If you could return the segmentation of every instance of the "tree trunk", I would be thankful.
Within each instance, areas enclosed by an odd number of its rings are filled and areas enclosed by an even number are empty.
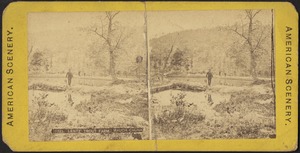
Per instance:
[[[251,51],[250,57],[251,55],[250,59],[251,57],[250,61],[251,59],[250,68],[250,73],[253,79],[253,80],[257,80],[258,78],[257,77],[256,66],[257,66],[255,58],[253,51]]]
[[[250,73],[253,79],[253,80],[257,80],[256,64],[256,59],[254,53],[254,49],[252,39],[252,35],[253,29],[252,27],[253,23],[252,19],[253,21],[252,15],[250,18],[249,16],[249,21],[248,36],[248,42],[250,49],[249,48],[250,52]]]
[[[107,37],[107,41],[109,48],[110,62],[109,69],[109,73],[114,81],[115,80],[117,79],[115,72],[115,58],[114,51],[113,47],[111,43],[111,39],[112,25],[112,19],[114,18],[109,18],[108,30]]]
[[[109,72],[113,80],[116,80],[117,78],[115,72],[115,63],[114,52],[111,52],[110,50],[110,66],[109,70],[111,70]]]
[[[168,53],[167,57],[164,59],[164,64],[162,69],[161,72],[162,82],[164,78],[166,73],[166,69],[168,65],[168,62],[170,58],[173,51],[174,45],[173,43],[172,45],[169,52]]]

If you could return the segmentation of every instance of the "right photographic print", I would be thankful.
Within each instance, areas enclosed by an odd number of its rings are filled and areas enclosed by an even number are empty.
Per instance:
[[[275,105],[275,79],[273,27],[273,10],[210,10],[206,11],[147,11],[148,43],[150,63],[149,78],[151,94],[150,106],[152,139],[182,140],[197,139],[269,139],[276,138]]]

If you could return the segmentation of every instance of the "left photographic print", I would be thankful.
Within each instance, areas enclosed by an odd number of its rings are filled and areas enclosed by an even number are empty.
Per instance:
[[[148,94],[147,85],[147,58],[145,30],[145,20],[143,11],[132,11],[128,12],[73,12],[67,13],[59,12],[55,12],[28,13],[28,66],[29,122],[29,141],[107,140],[145,140],[150,139],[149,132]]]

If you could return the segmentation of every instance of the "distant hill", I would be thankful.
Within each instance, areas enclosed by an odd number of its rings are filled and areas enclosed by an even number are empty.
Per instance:
[[[243,75],[248,76],[249,75],[250,56],[248,51],[247,46],[242,46],[244,41],[241,37],[229,30],[225,27],[217,27],[215,28],[205,28],[192,30],[188,30],[171,33],[150,40],[150,46],[152,50],[151,54],[163,54],[161,49],[156,49],[166,47],[174,42],[169,40],[175,40],[174,47],[187,52],[191,58],[192,68],[190,71],[192,73],[199,73],[206,70],[211,67],[214,73],[224,72],[228,74],[237,75]],[[271,55],[271,47],[270,26],[265,26],[261,28],[267,29],[265,33],[267,37],[263,45],[263,54],[258,58],[257,63],[257,69],[260,75],[267,75],[270,73]]]

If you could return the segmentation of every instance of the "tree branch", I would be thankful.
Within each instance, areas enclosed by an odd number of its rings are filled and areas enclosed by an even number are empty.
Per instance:
[[[252,17],[252,10],[245,10],[246,14],[246,15],[250,20]]]
[[[243,34],[239,32],[238,31],[236,26],[235,29],[231,29],[231,28],[228,29],[234,32],[243,38],[247,40],[249,39]]]
[[[111,15],[110,12],[104,12],[106,13],[106,16],[110,21],[111,17],[110,19]]]
[[[112,15],[112,19],[118,14],[121,12],[120,11],[116,12],[116,13]]]
[[[97,32],[97,28],[94,29],[96,30],[90,30],[102,38],[108,43],[109,43],[108,37],[107,39],[103,34],[104,33],[101,34]]]
[[[113,14],[112,12],[104,12],[106,13],[106,17],[110,20],[112,20],[116,15],[120,13],[120,11],[117,12]]]
[[[268,50],[266,50],[266,49],[259,46],[258,47],[257,49],[260,49],[265,51],[268,52]]]
[[[253,18],[262,10],[259,10],[253,14],[252,18]]]
[[[122,31],[118,39],[117,40],[116,44],[113,50],[120,49],[119,45],[120,47],[120,44],[121,40],[122,42],[123,33]]]
[[[259,39],[258,39],[257,43],[254,48],[254,51],[260,48],[261,48],[261,44],[267,37],[268,36],[263,37],[264,33],[265,32],[262,32]]]

